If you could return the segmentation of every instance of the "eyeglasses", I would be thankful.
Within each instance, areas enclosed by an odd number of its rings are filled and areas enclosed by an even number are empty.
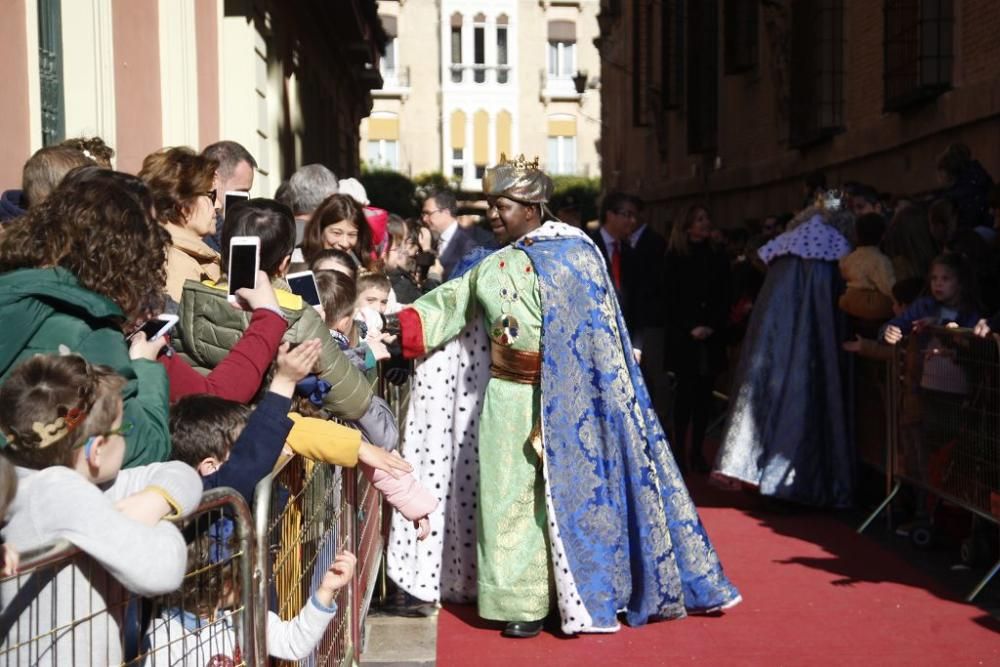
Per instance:
[[[96,434],[88,438],[76,447],[82,447],[93,441],[94,438],[99,437],[107,438],[116,435],[125,437],[133,431],[135,425],[131,422],[122,422],[118,427],[102,433]]]
[[[206,192],[198,193],[201,195],[205,196],[209,198],[213,205],[217,202],[217,192],[214,188],[213,190]]]
[[[421,218],[428,217],[436,213],[444,210],[445,209],[437,208],[439,209],[434,209],[430,211],[422,211],[421,214]]]
[[[627,209],[622,209],[613,211],[618,215],[623,217],[632,218],[637,218],[638,214],[636,211]]]

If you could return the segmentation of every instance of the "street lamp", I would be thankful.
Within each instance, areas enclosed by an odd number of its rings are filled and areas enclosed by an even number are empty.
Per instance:
[[[572,78],[573,83],[577,94],[582,95],[584,94],[586,88],[588,76],[586,71],[578,71]]]

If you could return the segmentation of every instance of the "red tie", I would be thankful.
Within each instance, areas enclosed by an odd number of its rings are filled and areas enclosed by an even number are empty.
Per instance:
[[[619,248],[620,242],[616,240],[612,242],[611,267],[611,273],[616,289],[621,289],[621,256]]]

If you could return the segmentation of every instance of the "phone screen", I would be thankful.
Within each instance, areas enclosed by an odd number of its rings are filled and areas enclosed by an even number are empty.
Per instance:
[[[257,255],[258,247],[253,245],[232,245],[230,250],[229,267],[229,294],[234,294],[239,288],[255,288],[256,276]]]
[[[302,297],[305,302],[312,306],[320,305],[320,299],[313,274],[309,274],[288,278],[289,286],[292,292]]]
[[[163,329],[166,325],[177,322],[173,320],[154,318],[145,322],[140,329],[133,333],[132,335],[134,335],[141,331],[145,334],[147,340],[152,341]]]
[[[241,202],[247,201],[249,197],[249,193],[241,193],[237,194],[229,191],[225,196],[225,210],[228,211],[233,206]]]

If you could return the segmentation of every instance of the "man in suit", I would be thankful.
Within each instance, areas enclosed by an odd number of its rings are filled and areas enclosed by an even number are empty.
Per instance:
[[[600,226],[597,231],[590,234],[605,260],[618,297],[619,303],[631,335],[634,349],[642,350],[642,333],[638,328],[637,315],[640,320],[642,316],[637,312],[642,306],[638,302],[637,267],[633,249],[629,242],[631,233],[635,230],[640,208],[639,199],[626,193],[615,191],[606,195],[602,201],[599,218]]]
[[[633,300],[636,305],[631,326],[636,327],[640,336],[641,366],[650,393],[659,408],[658,400],[666,394],[663,384],[667,378],[664,372],[665,342],[665,305],[662,293],[664,260],[668,245],[665,237],[647,224],[643,216],[643,203],[638,197],[634,197],[638,215],[634,222],[629,238],[633,268],[631,278],[634,284],[636,293]]]
[[[456,266],[464,256],[476,247],[488,247],[492,245],[492,238],[485,238],[477,233],[478,229],[461,227],[457,219],[457,201],[453,192],[446,190],[439,190],[432,193],[422,204],[421,218],[438,240],[438,261],[441,265],[443,280],[449,279]]]

